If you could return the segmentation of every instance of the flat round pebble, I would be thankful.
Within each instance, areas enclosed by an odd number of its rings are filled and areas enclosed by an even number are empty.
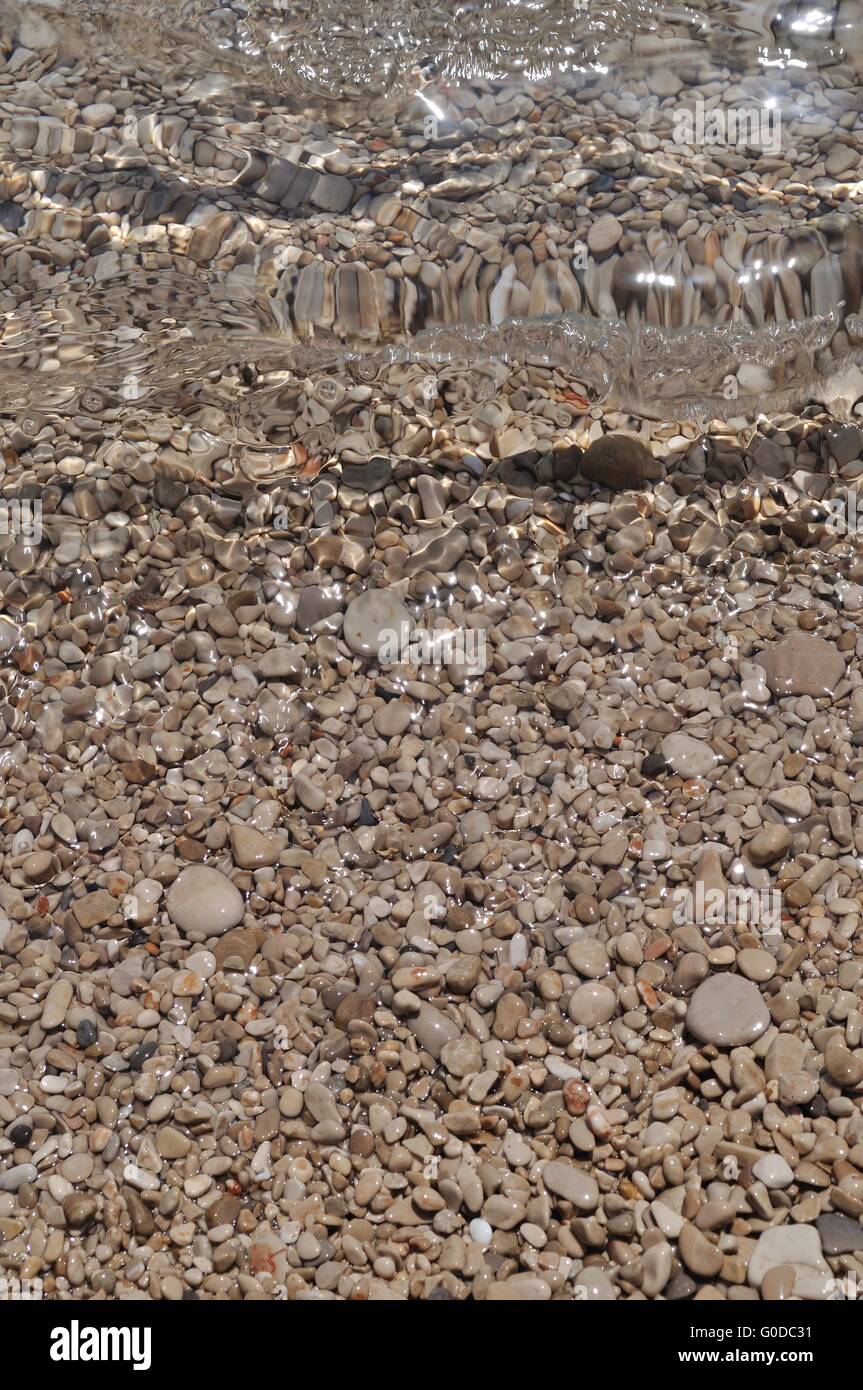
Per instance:
[[[735,974],[715,974],[698,986],[691,998],[686,1017],[687,1030],[702,1041],[721,1047],[739,1047],[756,1041],[766,1030],[771,1022],[769,1012],[757,986]]]
[[[166,908],[173,923],[183,931],[200,933],[207,937],[220,936],[242,921],[244,914],[243,900],[237,889],[227,877],[216,870],[202,865],[192,865],[183,869],[169,890],[166,899]]]
[[[378,659],[383,643],[388,640],[394,644],[401,641],[402,633],[406,631],[409,637],[412,627],[411,615],[405,604],[391,592],[383,589],[370,589],[353,599],[345,612],[343,627],[343,637],[352,652],[366,659]]]

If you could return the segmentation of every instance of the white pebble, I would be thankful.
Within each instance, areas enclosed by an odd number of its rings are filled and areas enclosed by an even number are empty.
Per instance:
[[[486,1246],[491,1243],[493,1233],[491,1225],[483,1219],[476,1218],[470,1222],[468,1230],[471,1239],[479,1245]]]

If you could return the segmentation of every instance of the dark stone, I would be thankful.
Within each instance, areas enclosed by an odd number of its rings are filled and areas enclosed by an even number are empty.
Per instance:
[[[342,482],[346,486],[362,492],[369,493],[382,490],[392,479],[392,465],[389,459],[383,456],[376,456],[361,465],[347,464],[342,465]]]
[[[334,1023],[341,1031],[346,1031],[349,1023],[358,1019],[364,1022],[369,1022],[374,1014],[376,1005],[372,997],[359,991],[353,991],[342,998],[336,1007],[334,1013]]]
[[[663,474],[662,466],[641,441],[631,436],[609,434],[594,441],[586,451],[581,462],[581,471],[584,477],[614,491],[640,488],[647,482],[660,480]]]
[[[235,1040],[227,1038],[220,1039],[218,1044],[219,1050],[218,1061],[221,1063],[227,1063],[232,1062],[238,1051],[238,1045]]]
[[[140,1044],[133,1049],[128,1058],[130,1070],[135,1071],[140,1071],[146,1061],[153,1056],[157,1049],[157,1045],[155,1041],[151,1041]]]
[[[552,473],[555,480],[563,483],[570,482],[578,476],[580,470],[579,466],[584,452],[579,446],[572,444],[553,451],[551,457]]]
[[[0,227],[7,231],[12,232],[18,231],[24,222],[26,214],[24,208],[12,201],[0,202]]]
[[[824,1255],[831,1256],[844,1254],[863,1250],[863,1228],[859,1221],[840,1213],[831,1212],[823,1214],[816,1220],[815,1225],[821,1239]]]
[[[98,1029],[89,1019],[82,1019],[77,1026],[76,1034],[78,1045],[83,1051],[94,1045],[98,1039]]]
[[[25,1124],[18,1124],[9,1132],[9,1138],[16,1148],[26,1148],[30,1143],[32,1136],[32,1127]]]
[[[653,753],[648,753],[641,763],[640,772],[643,777],[656,777],[668,771],[668,766],[664,759],[659,754]]]
[[[360,813],[358,821],[359,825],[367,827],[375,827],[380,823],[378,818],[374,814],[366,798],[362,797],[360,805]]]

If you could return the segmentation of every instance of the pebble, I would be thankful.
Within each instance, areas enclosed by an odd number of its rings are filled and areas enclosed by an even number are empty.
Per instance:
[[[747,853],[753,864],[760,867],[772,864],[783,857],[787,852],[791,844],[791,833],[784,825],[770,824],[764,826],[747,844]]]
[[[767,686],[773,694],[780,697],[804,695],[817,696],[832,696],[845,673],[845,661],[834,645],[813,634],[796,633],[780,642],[771,645],[758,652],[756,661],[765,670]]]
[[[593,441],[583,455],[580,462],[580,468],[583,475],[590,480],[615,491],[638,489],[662,476],[662,467],[646,446],[638,439],[622,435],[605,435]]]
[[[680,776],[687,778],[705,777],[712,772],[716,764],[715,754],[707,743],[682,733],[674,733],[668,735],[662,742],[662,756],[671,769]]]
[[[616,1008],[615,994],[605,986],[590,981],[578,987],[570,997],[567,1008],[567,1012],[574,1023],[590,1028],[598,1027],[608,1022],[614,1015]]]
[[[580,1211],[591,1212],[595,1210],[599,1201],[599,1190],[595,1178],[573,1164],[562,1161],[552,1161],[545,1164],[542,1173],[542,1180],[547,1190],[571,1203]]]
[[[344,639],[351,651],[364,659],[378,659],[382,644],[388,635],[395,641],[401,642],[401,634],[405,632],[410,635],[413,626],[410,613],[404,603],[388,590],[372,589],[364,592],[351,601],[345,613],[343,628]]]
[[[830,1269],[823,1257],[818,1231],[811,1225],[783,1225],[762,1231],[749,1261],[747,1276],[750,1286],[760,1289],[766,1274],[778,1267],[789,1267],[795,1275],[794,1292],[796,1297],[819,1300],[827,1296],[830,1277]]]
[[[770,1021],[768,1009],[756,985],[734,974],[714,974],[700,984],[692,995],[686,1015],[687,1029],[701,1041],[721,1047],[740,1047],[756,1041],[768,1028]]]
[[[723,1265],[723,1252],[691,1223],[687,1222],[682,1227],[678,1240],[678,1249],[682,1262],[691,1273],[703,1278],[712,1278],[718,1275]]]
[[[202,865],[192,865],[183,869],[169,890],[166,899],[167,911],[173,923],[184,932],[191,932],[209,937],[219,936],[238,924],[245,914],[242,897],[230,880],[216,870]]]
[[[68,980],[57,980],[51,987],[46,995],[40,1020],[40,1025],[45,1032],[58,1028],[64,1021],[73,997],[73,986]]]
[[[793,1171],[787,1161],[779,1155],[766,1155],[752,1166],[753,1175],[769,1189],[782,1189],[788,1186],[794,1179]]]
[[[825,1255],[832,1256],[855,1252],[863,1249],[863,1227],[859,1220],[855,1220],[844,1214],[835,1212],[825,1212],[816,1219],[815,1226]]]

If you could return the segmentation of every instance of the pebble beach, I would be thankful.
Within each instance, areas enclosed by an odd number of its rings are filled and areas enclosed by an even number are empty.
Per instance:
[[[284,6],[250,6],[241,40],[213,58],[226,16],[168,2],[139,10],[164,28],[136,55],[97,6],[13,6],[0,17],[0,795],[0,1274],[58,1301],[822,1301],[854,1298],[863,1270],[863,562],[856,503],[863,469],[863,56],[859,23],[841,2],[794,64],[757,76],[714,43],[658,61],[680,29],[639,25],[640,64],[613,83],[615,32],[575,83],[549,72],[528,80],[392,64],[390,108],[352,45],[307,77],[308,23],[278,39]],[[762,97],[767,82],[784,119],[763,147],[677,138],[684,102],[725,113]],[[210,58],[183,71],[163,55],[184,20]],[[406,33],[432,54],[438,31],[404,4]],[[550,2],[547,50],[569,30]],[[757,32],[776,42],[766,5]]]

